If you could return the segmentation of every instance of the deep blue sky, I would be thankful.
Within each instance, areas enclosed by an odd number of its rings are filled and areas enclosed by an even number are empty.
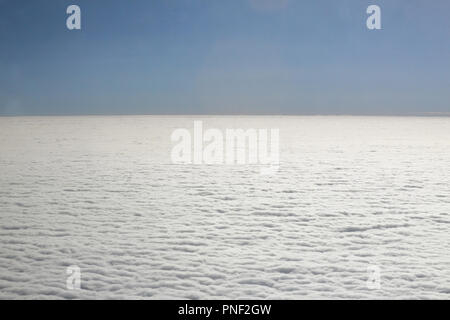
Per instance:
[[[0,0],[0,115],[99,114],[405,114],[428,112],[450,112],[450,0],[339,0],[101,0]],[[66,27],[66,7],[74,3],[81,7],[82,30],[69,32]],[[371,31],[366,28],[366,9],[371,3],[381,6],[382,30]]]

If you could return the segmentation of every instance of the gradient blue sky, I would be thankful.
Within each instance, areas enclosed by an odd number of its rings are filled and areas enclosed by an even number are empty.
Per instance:
[[[71,0],[0,0],[0,115],[133,114],[410,114],[426,112],[450,112],[450,0],[370,0],[220,0]],[[71,4],[80,5],[82,13],[82,31],[69,31],[66,27],[66,7]],[[366,7],[371,4],[380,5],[382,12],[382,30],[371,31],[366,28]]]

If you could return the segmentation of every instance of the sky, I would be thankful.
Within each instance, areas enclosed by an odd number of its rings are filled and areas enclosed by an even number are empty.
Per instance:
[[[38,0],[0,0],[0,115],[161,114],[328,114],[389,115],[450,113],[450,0],[304,0]],[[66,26],[66,7],[76,3],[81,9],[81,30],[68,30]],[[369,30],[366,26],[366,8],[373,3],[381,8],[381,30]]]

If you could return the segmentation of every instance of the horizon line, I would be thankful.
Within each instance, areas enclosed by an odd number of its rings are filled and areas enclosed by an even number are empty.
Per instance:
[[[169,113],[165,114],[161,113],[147,114],[134,113],[124,114],[119,113],[103,114],[98,113],[88,114],[10,114],[0,115],[1,118],[24,117],[87,117],[118,116],[116,117],[125,116],[156,116],[187,117],[193,117],[197,116],[208,117],[222,116],[237,117],[241,116],[244,117],[266,117],[270,116],[287,117],[324,117],[328,116],[333,117],[347,116],[358,117],[450,117],[450,112],[418,112],[416,113],[407,113],[403,114],[399,113],[387,114],[338,114],[333,113],[323,114],[319,113],[315,114],[238,114],[233,113],[227,114],[219,114],[211,113],[207,114],[197,113],[181,114]]]

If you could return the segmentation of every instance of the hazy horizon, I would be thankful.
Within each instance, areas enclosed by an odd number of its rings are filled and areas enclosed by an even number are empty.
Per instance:
[[[272,116],[283,117],[450,117],[450,112],[425,112],[419,113],[401,114],[268,114],[212,114],[214,113],[206,114],[197,113],[185,114],[173,114],[165,113],[144,114],[134,113],[122,114],[118,113],[114,114],[100,114],[102,113],[94,114],[95,113],[87,114],[38,114],[16,115],[0,115],[0,117],[91,117],[109,117],[107,116],[116,117],[130,117],[149,116],[162,117],[166,116],[171,117],[239,117],[268,117]]]

